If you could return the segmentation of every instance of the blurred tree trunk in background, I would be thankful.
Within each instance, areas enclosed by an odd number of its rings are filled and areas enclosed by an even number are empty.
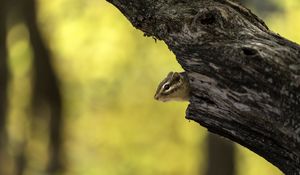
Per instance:
[[[7,118],[7,113],[8,99],[7,95],[8,81],[9,74],[8,69],[8,63],[7,59],[8,55],[6,43],[6,33],[7,35],[6,26],[6,1],[4,0],[0,0],[0,173],[1,175],[8,174],[7,169],[7,164],[8,164],[7,160],[8,156],[7,149],[7,141],[8,141],[6,128]]]
[[[32,93],[33,95],[32,110],[40,116],[31,116],[31,123],[38,123],[36,119],[43,118],[45,121],[49,121],[49,128],[48,135],[49,139],[48,154],[48,160],[47,175],[56,174],[62,172],[64,167],[62,143],[63,128],[62,109],[62,99],[59,87],[59,82],[51,62],[51,54],[46,44],[41,35],[37,20],[37,9],[35,0],[28,0],[20,1],[14,0],[10,1],[0,0],[0,175],[9,175],[14,167],[15,168],[14,172],[18,175],[22,175],[26,169],[28,159],[26,157],[26,145],[27,141],[24,137],[24,142],[17,146],[19,149],[15,155],[15,165],[11,167],[8,161],[10,158],[8,154],[7,145],[9,141],[6,129],[7,121],[8,97],[8,91],[7,93],[9,75],[8,66],[8,53],[6,44],[7,32],[7,17],[13,17],[12,18],[8,27],[24,22],[28,30],[33,54],[33,88]],[[32,133],[37,133],[41,132],[34,127],[32,129]],[[47,116],[51,116],[48,120]]]
[[[253,7],[260,17],[264,17],[272,13],[276,12],[281,11],[280,7],[275,3],[281,1],[279,0],[246,0],[236,0],[241,3],[247,7]]]
[[[235,146],[233,142],[229,140],[227,140],[216,135],[211,133],[208,133],[207,140],[206,139],[208,152],[207,163],[207,165],[205,175],[232,175],[236,174],[235,165]]]
[[[51,62],[51,56],[50,52],[45,43],[42,37],[38,26],[37,17],[37,8],[35,0],[25,0],[23,11],[24,16],[26,25],[28,29],[30,38],[30,42],[33,49],[33,66],[34,72],[33,95],[33,108],[36,110],[45,108],[49,110],[50,119],[49,128],[49,153],[48,174],[54,174],[59,173],[63,170],[62,149],[62,133],[63,129],[62,108],[62,98],[60,93],[59,84],[58,80]],[[34,116],[37,117],[45,117],[43,116]]]

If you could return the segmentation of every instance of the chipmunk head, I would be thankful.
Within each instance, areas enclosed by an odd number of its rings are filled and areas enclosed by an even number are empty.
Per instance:
[[[184,74],[185,73],[171,72],[167,75],[167,76],[159,85],[155,94],[154,98],[157,100],[165,102],[168,101],[184,101],[189,100],[189,86],[187,78]]]

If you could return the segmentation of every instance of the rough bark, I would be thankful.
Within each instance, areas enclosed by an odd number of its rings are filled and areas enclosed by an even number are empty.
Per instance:
[[[191,119],[206,127],[210,131],[228,138],[250,149],[268,160],[287,174],[300,174],[300,46],[270,31],[265,23],[247,9],[237,4],[227,0],[141,0],[137,1],[131,0],[107,0],[120,10],[136,28],[140,29],[147,35],[163,40],[174,53],[179,63],[188,74],[192,90],[192,96],[186,114],[186,118]]]

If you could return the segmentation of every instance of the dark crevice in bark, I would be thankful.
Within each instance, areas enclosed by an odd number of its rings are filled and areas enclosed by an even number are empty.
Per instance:
[[[242,49],[243,53],[247,56],[253,56],[258,54],[258,51],[252,48],[249,48],[245,47],[243,48]]]
[[[208,13],[204,15],[200,20],[201,24],[206,25],[212,25],[216,20],[215,14],[213,13]]]

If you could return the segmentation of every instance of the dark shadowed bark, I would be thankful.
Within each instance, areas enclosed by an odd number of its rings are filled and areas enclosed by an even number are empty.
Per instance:
[[[237,4],[227,0],[163,0],[108,0],[120,10],[136,28],[141,29],[147,35],[163,40],[175,54],[179,63],[187,73],[190,80],[192,95],[186,114],[186,118],[191,119],[206,127],[210,131],[228,138],[250,149],[268,160],[287,174],[300,174],[300,66],[300,46],[270,31],[265,23],[247,9]]]
[[[6,129],[7,115],[8,99],[7,95],[8,81],[8,74],[9,76],[8,67],[8,58],[6,43],[6,1],[4,0],[0,0],[0,174],[7,174],[7,153],[6,148],[8,139]]]
[[[208,161],[206,175],[225,175],[223,174],[233,175],[236,173],[235,168],[235,147],[232,142],[223,139],[218,137],[213,134],[208,134],[207,143],[207,147],[208,155],[207,159]],[[276,0],[237,0],[235,1],[243,4],[248,5],[249,5],[261,16],[265,17],[275,12],[282,12],[282,9],[276,4]],[[278,3],[281,0],[277,0]]]
[[[62,111],[62,98],[60,92],[58,79],[57,78],[53,66],[51,62],[51,57],[50,52],[42,38],[37,22],[36,0],[26,0],[24,4],[24,9],[23,9],[25,21],[29,31],[31,46],[32,44],[34,58],[33,59],[34,78],[33,93],[33,105],[36,110],[46,105],[50,112],[49,135],[49,156],[48,173],[53,174],[63,171],[62,146],[62,130],[63,126]],[[38,117],[44,117],[42,116],[35,116]]]

